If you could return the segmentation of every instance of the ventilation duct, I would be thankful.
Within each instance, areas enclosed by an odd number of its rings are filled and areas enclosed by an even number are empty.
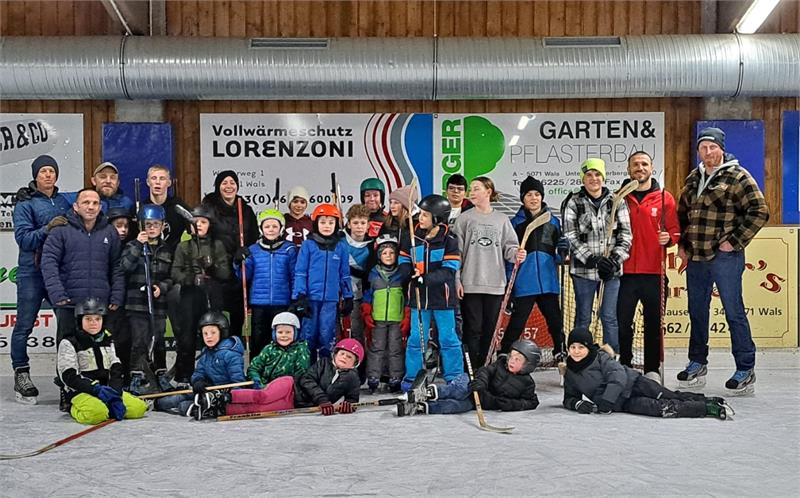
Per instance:
[[[4,99],[111,99],[372,100],[526,99],[566,98],[800,96],[800,34],[769,35],[681,35],[556,38],[364,38],[304,39],[165,37],[0,37],[0,96]]]

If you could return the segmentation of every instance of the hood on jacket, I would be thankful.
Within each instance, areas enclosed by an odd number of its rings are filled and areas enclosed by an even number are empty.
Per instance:
[[[203,348],[204,352],[207,350],[221,351],[222,350],[230,350],[236,353],[244,355],[244,348],[240,338],[236,336],[232,336],[223,339],[217,343],[214,347],[210,348],[206,346]]]

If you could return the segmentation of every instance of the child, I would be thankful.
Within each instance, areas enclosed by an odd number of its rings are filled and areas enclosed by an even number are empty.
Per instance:
[[[286,239],[299,248],[311,233],[313,227],[313,223],[310,217],[305,214],[309,201],[309,195],[306,189],[301,186],[295,186],[289,192],[289,201],[288,205],[289,209],[285,216]]]
[[[417,194],[417,190],[408,185],[392,191],[389,196],[389,212],[380,230],[380,234],[390,234],[399,240],[402,238],[401,234],[408,231],[409,227],[408,220],[414,204],[418,199]]]
[[[157,389],[166,390],[172,387],[166,377],[166,351],[164,337],[166,326],[167,302],[166,295],[172,285],[170,270],[172,262],[172,254],[161,237],[164,226],[165,214],[163,207],[149,203],[141,208],[139,216],[144,229],[138,234],[137,238],[126,245],[120,259],[120,265],[126,276],[126,296],[125,307],[131,332],[130,383],[129,390],[135,394],[143,394],[146,385],[145,372],[152,368],[157,377],[159,386],[146,386],[149,391]],[[149,253],[149,274],[152,287],[152,310],[149,309],[148,294],[144,252],[145,248]],[[156,328],[152,331],[151,324]],[[154,316],[149,316],[151,310]]]
[[[478,392],[482,408],[488,410],[513,411],[535,410],[539,404],[533,373],[542,358],[540,348],[530,340],[518,340],[513,343],[509,355],[500,355],[495,363],[482,367],[477,371],[475,379],[471,382],[466,374],[461,374],[455,381],[443,386],[432,384],[428,385],[424,393],[424,400],[419,400],[414,396],[410,396],[409,402],[398,405],[398,416],[421,414],[440,414],[463,413],[474,408],[472,392]]]
[[[82,424],[95,425],[113,416],[116,420],[142,418],[147,410],[147,403],[123,391],[123,373],[122,366],[116,356],[110,333],[103,330],[103,318],[106,313],[106,306],[94,298],[90,297],[78,303],[75,308],[76,326],[76,333],[62,340],[58,348],[57,365],[58,379],[64,386],[67,403],[71,403],[69,411],[73,419]]]
[[[367,328],[372,330],[370,343],[367,352],[367,381],[371,395],[378,389],[381,377],[387,362],[389,375],[388,391],[398,393],[405,369],[403,336],[407,336],[410,326],[410,312],[404,305],[404,278],[397,265],[398,241],[393,235],[380,235],[376,242],[376,250],[378,257],[378,263],[369,273],[369,288],[364,294],[364,301],[360,308]]]
[[[364,350],[358,341],[348,338],[338,342],[333,350],[333,357],[323,357],[299,378],[294,387],[294,407],[319,406],[323,415],[328,416],[338,412],[343,414],[355,412],[356,408],[354,404],[359,401],[360,382],[356,369],[364,358]],[[344,398],[335,408],[334,403],[340,399]]]
[[[112,340],[114,344],[116,353],[122,365],[124,374],[124,385],[130,385],[131,330],[124,307],[113,310],[108,310],[105,321],[106,327],[112,334]],[[135,219],[132,211],[124,207],[114,207],[109,209],[107,215],[109,222],[117,231],[123,248],[130,242],[135,239],[133,232],[130,228]]]
[[[356,339],[365,347],[364,322],[361,312],[361,305],[364,291],[368,286],[368,279],[369,271],[375,263],[373,239],[367,237],[370,211],[363,204],[355,204],[347,211],[348,229],[344,233],[344,238],[349,254],[349,265],[351,277],[351,283],[354,301],[353,310],[350,315],[350,336]]]
[[[229,337],[229,323],[225,315],[215,310],[204,314],[200,319],[198,325],[205,346],[200,355],[191,378],[192,394],[175,395],[157,399],[155,403],[156,410],[193,417],[198,420],[217,416],[225,411],[225,401],[229,394],[219,390],[207,391],[208,386],[245,382],[244,367],[244,349],[240,338],[235,336]]]
[[[458,305],[455,290],[455,274],[461,265],[457,239],[451,234],[447,223],[451,204],[444,197],[435,194],[425,197],[419,204],[420,212],[418,225],[415,231],[415,253],[412,258],[410,242],[405,239],[401,242],[400,257],[400,268],[404,278],[411,277],[409,292],[412,329],[407,345],[405,359],[406,370],[402,389],[408,392],[418,372],[424,367],[420,342],[419,322],[422,322],[424,344],[427,344],[431,318],[435,321],[438,331],[444,378],[448,383],[458,377],[464,370],[461,352],[461,341],[456,333],[454,308]],[[422,309],[418,309],[417,296],[419,296]]]
[[[231,264],[222,242],[213,238],[210,231],[212,220],[211,214],[206,208],[198,207],[193,210],[192,238],[181,242],[175,252],[172,274],[173,283],[181,284],[180,306],[182,323],[176,336],[175,382],[179,384],[187,383],[193,372],[196,346],[196,334],[200,317],[208,311],[222,311],[223,301],[220,292],[221,287],[231,274]]]
[[[624,412],[665,418],[684,417],[701,417],[712,416],[723,420],[727,418],[729,408],[723,398],[713,397],[706,397],[702,394],[669,390],[635,370],[621,364],[596,345],[588,329],[584,328],[576,328],[569,334],[567,367],[564,379],[564,390],[563,407],[582,414],[599,413]]]
[[[130,227],[135,220],[133,213],[128,209],[120,207],[109,208],[107,215],[108,221],[116,230],[122,243],[126,244],[134,239],[133,233]]]
[[[339,298],[343,300],[341,316],[348,316],[353,311],[353,296],[349,266],[349,256],[346,243],[337,236],[339,217],[339,210],[331,204],[319,204],[312,214],[313,234],[302,244],[297,260],[293,289],[293,308],[298,315],[310,315],[303,321],[301,338],[308,342],[312,364],[319,358],[329,357],[335,343],[335,336]]]
[[[272,340],[251,363],[247,371],[248,377],[253,380],[253,389],[239,389],[231,393],[231,403],[227,405],[227,415],[289,409],[293,407],[294,395],[293,389],[294,379],[299,377],[309,368],[310,356],[306,342],[298,340],[300,329],[299,319],[292,313],[284,312],[277,315],[272,322]]]
[[[290,303],[292,292],[291,288],[297,257],[297,248],[281,236],[286,218],[276,209],[267,209],[258,214],[258,223],[262,234],[257,242],[248,247],[239,248],[234,257],[234,271],[237,277],[241,279],[241,262],[245,261],[246,280],[250,287],[248,296],[252,311],[251,351],[257,354],[269,343],[271,337],[270,324],[278,313],[285,312]]]

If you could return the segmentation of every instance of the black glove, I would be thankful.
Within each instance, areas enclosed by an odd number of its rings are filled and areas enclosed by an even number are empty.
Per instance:
[[[562,237],[557,243],[556,250],[563,262],[567,258],[569,251],[569,243],[566,238]]]
[[[206,392],[208,385],[209,385],[207,381],[203,379],[199,379],[192,384],[192,390],[195,395],[202,395]]]
[[[600,277],[603,281],[607,281],[613,278],[616,274],[619,269],[619,265],[616,260],[616,259],[608,257],[600,257],[597,262],[597,267],[598,273]]]
[[[311,317],[311,310],[310,310],[307,297],[303,294],[299,294],[297,298],[294,302],[290,307],[289,311],[302,318],[303,317],[307,318]]]
[[[319,405],[322,415],[327,416],[334,415],[335,413],[335,409],[334,405],[330,402],[324,402]]]
[[[341,316],[349,316],[352,312],[354,308],[353,298],[347,298],[343,300],[341,308]]]
[[[46,225],[45,232],[48,233],[54,228],[59,226],[63,226],[68,224],[68,220],[63,216],[56,216]]]
[[[593,269],[597,267],[598,261],[599,258],[593,255],[590,255],[587,259],[584,266],[588,269]]]
[[[590,401],[583,400],[579,400],[575,405],[575,409],[578,413],[585,414],[590,414],[596,411],[596,405]]]
[[[604,399],[600,399],[597,404],[597,412],[603,414],[607,414],[613,412],[614,404]]]
[[[471,391],[478,392],[486,390],[486,388],[485,384],[481,381],[477,379],[474,379],[469,382],[469,388]]]
[[[31,199],[34,192],[33,190],[26,186],[27,187],[22,187],[18,190],[16,194],[16,198],[17,202],[27,201]]]
[[[248,257],[251,255],[249,248],[245,246],[246,247],[241,247],[237,249],[234,255],[234,259],[235,263],[240,264]]]

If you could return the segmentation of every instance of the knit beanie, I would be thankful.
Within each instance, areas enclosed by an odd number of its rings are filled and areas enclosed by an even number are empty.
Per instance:
[[[214,182],[215,188],[215,193],[220,194],[220,185],[226,178],[231,177],[236,184],[238,189],[240,185],[238,176],[236,172],[232,170],[226,170],[219,173],[216,177]]]
[[[702,141],[710,141],[716,143],[721,149],[725,150],[725,138],[726,136],[724,131],[718,128],[713,127],[709,127],[700,131],[697,142],[698,147]]]
[[[390,193],[389,198],[390,200],[394,200],[402,205],[406,210],[411,211],[411,207],[409,205],[409,199],[414,204],[418,199],[418,195],[416,187],[413,190],[411,185],[407,185],[402,187],[401,187],[394,190]]]
[[[583,345],[588,348],[594,343],[593,337],[588,329],[579,327],[572,330],[568,337],[568,346],[574,343],[579,343]]]
[[[595,170],[600,173],[604,180],[606,179],[606,170],[605,163],[602,159],[598,158],[589,158],[581,164],[580,171],[580,178],[582,181],[586,173],[590,170]]]
[[[531,191],[535,191],[539,192],[543,201],[545,195],[543,186],[542,182],[532,176],[528,176],[520,185],[520,200],[522,201],[527,193]]]
[[[36,178],[41,168],[46,166],[50,166],[54,168],[56,176],[57,178],[59,175],[59,169],[57,161],[52,157],[48,155],[40,155],[33,161],[32,166],[32,174],[34,181]]]

